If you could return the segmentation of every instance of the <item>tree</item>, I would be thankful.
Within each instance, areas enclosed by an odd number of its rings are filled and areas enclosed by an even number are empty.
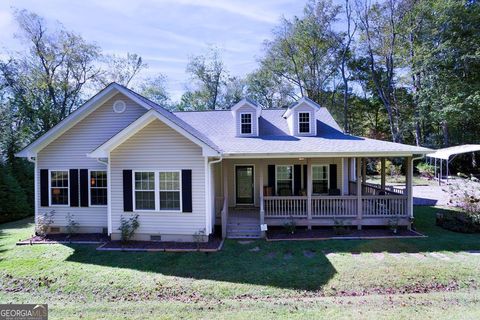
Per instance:
[[[294,101],[295,95],[294,89],[291,85],[275,75],[268,68],[260,68],[247,75],[246,80],[246,95],[266,108],[279,108],[284,107],[290,104]]]
[[[154,102],[160,105],[169,108],[170,102],[169,95],[166,88],[166,76],[161,74],[154,77],[148,78],[141,82],[138,87],[138,92],[142,95]]]
[[[113,82],[120,84],[126,87],[130,87],[133,80],[140,72],[149,67],[145,62],[144,64],[142,57],[134,53],[127,53],[125,57],[119,56],[114,54],[110,55],[106,55],[101,58],[104,65],[104,69],[97,80],[101,88],[102,88]]]
[[[218,49],[216,48],[210,48],[207,53],[191,57],[186,69],[187,72],[195,83],[196,87],[191,94],[188,94],[189,99],[194,98],[200,100],[197,102],[191,101],[192,105],[197,109],[204,109],[215,110],[219,105],[219,97],[221,93],[221,88],[225,83],[226,73],[225,68]]]
[[[294,87],[300,97],[307,96],[322,105],[329,95],[329,86],[338,66],[338,48],[337,35],[332,26],[336,19],[340,9],[329,0],[311,1],[305,6],[303,17],[295,17],[291,20],[283,19],[280,26],[274,30],[274,39],[265,43],[266,56],[261,60],[261,66]]]

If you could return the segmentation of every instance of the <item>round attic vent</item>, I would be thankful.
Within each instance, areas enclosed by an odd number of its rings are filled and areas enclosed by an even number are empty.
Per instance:
[[[115,113],[123,113],[126,109],[126,103],[122,100],[116,100],[113,105],[113,109]]]

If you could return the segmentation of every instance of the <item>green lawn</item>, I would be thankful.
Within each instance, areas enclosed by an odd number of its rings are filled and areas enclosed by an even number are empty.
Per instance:
[[[480,235],[464,235],[443,230],[434,225],[435,208],[416,208],[416,228],[430,237],[422,239],[354,241],[350,240],[306,242],[302,241],[269,243],[262,241],[242,245],[236,241],[226,241],[223,251],[216,253],[159,253],[97,252],[94,246],[62,245],[14,246],[17,240],[27,238],[33,231],[31,219],[0,225],[0,302],[49,303],[51,318],[76,319],[81,315],[83,319],[208,318],[248,319],[287,318],[337,318],[450,319],[454,318],[471,319],[480,317],[480,254],[464,252],[480,249]],[[260,250],[249,251],[257,246]]]

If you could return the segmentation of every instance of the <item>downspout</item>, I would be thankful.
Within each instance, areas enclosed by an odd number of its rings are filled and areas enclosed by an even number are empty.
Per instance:
[[[27,159],[30,162],[34,164],[34,217],[35,223],[36,225],[38,214],[38,196],[39,198],[38,191],[38,185],[37,166],[37,162],[36,157],[28,156]]]
[[[96,158],[96,161],[100,163],[108,166],[108,158]],[[106,161],[101,159],[107,159]]]
[[[206,199],[207,210],[206,219],[210,219],[210,220],[205,221],[207,226],[211,226],[211,216],[212,210],[211,211],[212,206],[215,206],[215,197],[214,190],[213,191],[213,201],[214,203],[212,203],[212,194],[211,179],[212,173],[211,175],[212,169],[212,165],[218,163],[219,163],[223,160],[223,156],[220,156],[220,158],[215,160],[210,161],[206,162],[208,163],[208,174],[207,179],[208,191],[209,199]],[[216,214],[216,212],[214,212],[214,217]]]

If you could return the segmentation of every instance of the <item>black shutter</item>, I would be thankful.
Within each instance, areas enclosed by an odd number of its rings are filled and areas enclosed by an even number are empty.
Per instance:
[[[182,212],[192,212],[192,170],[182,170]]]
[[[307,165],[303,165],[303,184],[302,188],[305,190],[307,190],[308,186],[307,188],[308,182],[308,172]]]
[[[301,165],[294,165],[294,195],[297,196],[300,194],[301,184],[302,175],[301,172]]]
[[[79,205],[79,180],[78,169],[70,169],[69,172],[69,177],[70,197],[70,206],[73,207],[78,207]]]
[[[87,207],[89,206],[88,195],[88,169],[80,169],[80,206],[83,207]]]
[[[49,174],[48,169],[41,169],[40,172],[40,202],[42,207],[48,207],[49,205],[49,189],[48,180],[49,180],[48,176]]]
[[[330,185],[330,189],[337,189],[337,165],[335,164],[330,164],[329,167],[329,175]]]
[[[132,170],[123,170],[123,199],[124,211],[127,212],[132,212],[133,210],[133,204],[132,183]]]
[[[274,196],[276,195],[275,186],[275,165],[268,165],[268,185],[272,190],[272,195]]]

